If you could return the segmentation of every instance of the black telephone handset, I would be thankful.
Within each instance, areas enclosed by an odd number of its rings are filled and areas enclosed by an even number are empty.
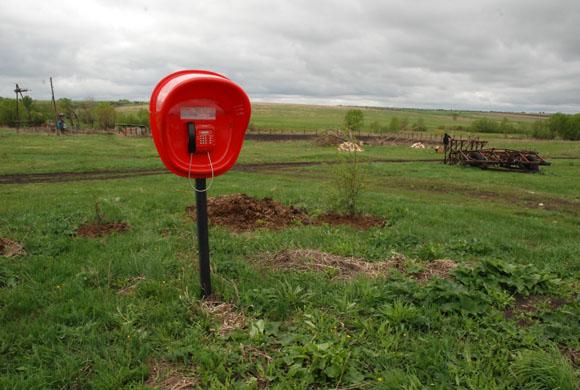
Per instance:
[[[196,143],[195,141],[196,137],[195,131],[196,133],[195,125],[192,121],[187,123],[188,137],[188,154],[192,154],[196,152]]]
[[[195,122],[187,122],[188,140],[188,154],[201,153],[206,153],[212,151],[214,148],[216,143],[213,126],[205,124],[200,125],[196,127]]]

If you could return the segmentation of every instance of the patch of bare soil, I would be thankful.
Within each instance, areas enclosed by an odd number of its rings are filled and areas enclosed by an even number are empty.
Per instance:
[[[26,253],[22,245],[12,240],[5,238],[0,237],[0,256],[8,257],[12,257],[19,256],[27,254]]]
[[[214,297],[202,301],[200,304],[202,310],[218,320],[221,323],[219,329],[211,329],[215,332],[219,332],[223,336],[234,330],[243,328],[246,323],[246,318],[243,312],[239,311],[237,307],[230,303],[224,302]]]
[[[237,232],[248,231],[258,228],[279,229],[298,223],[305,224],[309,223],[309,219],[305,211],[299,209],[292,206],[286,206],[269,198],[257,199],[244,194],[234,194],[210,198],[208,200],[208,216],[211,223],[228,227],[232,230]],[[190,206],[185,209],[194,220],[196,217],[196,213],[195,206]]]
[[[165,361],[158,361],[152,360],[148,362],[149,370],[149,377],[145,384],[151,387],[164,390],[174,390],[193,389],[198,382],[196,378],[191,375],[191,373],[185,373],[185,369],[171,364]]]
[[[76,235],[84,237],[93,238],[102,237],[114,233],[118,233],[127,231],[130,229],[130,225],[125,222],[117,221],[118,222],[102,223],[87,223],[79,227],[76,231]]]
[[[519,296],[516,298],[516,302],[509,308],[504,311],[505,318],[517,320],[518,325],[523,326],[529,326],[534,322],[532,318],[534,314],[543,308],[548,308],[553,311],[569,302],[563,298],[537,295],[532,295],[527,297]]]
[[[333,213],[327,213],[317,217],[314,222],[319,224],[340,225],[347,225],[364,230],[376,227],[382,227],[386,225],[386,220],[375,216],[362,214],[348,215]]]

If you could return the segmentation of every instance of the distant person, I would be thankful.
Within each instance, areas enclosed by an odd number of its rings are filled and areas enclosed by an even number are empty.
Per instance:
[[[58,134],[64,133],[65,127],[64,115],[62,113],[58,115],[56,122],[56,129]]]

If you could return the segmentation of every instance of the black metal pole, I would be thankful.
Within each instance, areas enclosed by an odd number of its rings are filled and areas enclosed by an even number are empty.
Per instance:
[[[207,200],[206,183],[206,178],[195,179],[196,195],[196,207],[199,255],[199,263],[201,287],[201,294],[202,298],[210,297],[211,293],[211,280],[210,269],[209,250],[208,227]]]

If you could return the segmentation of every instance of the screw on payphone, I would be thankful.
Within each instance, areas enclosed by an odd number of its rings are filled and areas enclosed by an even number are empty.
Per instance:
[[[188,142],[188,152],[189,154],[210,152],[215,146],[215,138],[214,129],[212,126],[204,125],[200,125],[196,126],[194,122],[187,122]]]

